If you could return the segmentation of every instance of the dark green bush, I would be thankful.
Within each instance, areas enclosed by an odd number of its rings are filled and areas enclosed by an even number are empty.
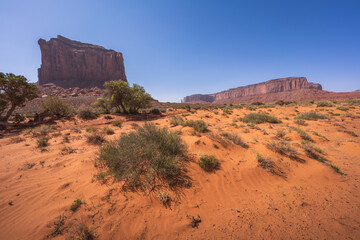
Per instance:
[[[170,187],[185,183],[186,179],[183,174],[186,148],[182,143],[180,137],[174,132],[170,132],[165,128],[160,129],[153,124],[145,123],[144,127],[139,127],[137,131],[122,135],[119,139],[109,142],[102,147],[98,156],[98,163],[103,167],[107,168],[108,173],[112,175],[119,181],[124,181],[124,188],[147,190],[161,183],[167,183]]]
[[[206,131],[207,129],[207,125],[204,121],[200,120],[195,120],[197,121],[192,120],[190,120],[186,122],[185,125],[190,127],[194,128],[195,131],[198,132],[202,133]]]
[[[65,118],[72,117],[74,114],[74,109],[70,106],[66,104],[65,104],[63,100],[57,96],[50,96],[46,98],[42,104],[44,111],[48,112],[49,113],[53,116],[59,118]]]
[[[94,109],[89,106],[83,105],[81,106],[80,106],[77,112],[78,117],[82,119],[87,120],[96,119],[99,115]]]
[[[243,118],[241,120],[246,123],[252,123],[256,124],[269,122],[267,123],[281,123],[281,120],[277,119],[276,117],[272,116],[262,113],[252,113],[248,114]]]
[[[324,119],[328,119],[328,116],[324,114],[316,112],[312,112],[314,111],[311,112],[303,113],[296,117],[296,119],[313,120]]]
[[[199,166],[205,170],[205,171],[210,172],[214,170],[218,167],[219,162],[218,161],[214,155],[203,155],[202,157],[201,155],[199,162],[198,161]]]
[[[70,210],[74,212],[81,206],[82,202],[80,199],[77,199],[73,201],[75,202],[71,205]]]

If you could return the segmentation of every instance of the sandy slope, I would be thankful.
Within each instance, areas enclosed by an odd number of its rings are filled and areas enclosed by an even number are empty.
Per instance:
[[[263,131],[247,126],[235,127],[231,125],[234,118],[242,117],[251,111],[243,109],[236,110],[226,118],[221,112],[217,115],[212,112],[200,110],[186,118],[191,119],[202,119],[211,125],[208,132],[198,136],[193,134],[192,128],[178,126],[170,129],[178,132],[188,148],[193,160],[188,163],[188,174],[192,180],[192,187],[181,189],[177,192],[170,192],[173,200],[170,207],[162,206],[155,193],[146,196],[142,193],[124,192],[120,191],[121,183],[91,181],[98,170],[93,166],[98,147],[87,143],[84,136],[86,126],[104,127],[109,120],[102,118],[89,121],[77,120],[77,126],[73,121],[57,122],[61,136],[52,137],[47,151],[41,152],[36,146],[36,139],[28,135],[19,135],[26,140],[18,143],[11,143],[12,135],[0,140],[0,239],[43,239],[54,231],[54,223],[59,215],[65,217],[64,232],[53,239],[71,239],[76,233],[80,224],[87,225],[99,239],[311,239],[360,239],[360,139],[338,130],[344,128],[360,135],[360,118],[344,117],[348,113],[359,116],[360,106],[346,113],[339,111],[334,107],[326,108],[342,116],[332,116],[330,120],[308,121],[309,125],[300,127],[307,131],[314,140],[314,144],[324,150],[326,157],[335,165],[339,166],[346,175],[340,175],[331,168],[315,160],[308,158],[300,147],[301,139],[296,131],[288,132],[289,126],[299,127],[294,122],[295,107],[282,107],[272,108],[270,114],[279,117],[284,122],[280,124],[262,124],[256,125],[269,134],[264,136]],[[264,144],[272,141],[279,128],[286,129],[291,145],[298,149],[305,163],[296,162],[269,150]],[[222,131],[237,133],[249,146],[248,150],[231,143],[225,148],[215,141],[209,134],[216,134]],[[256,159],[256,153],[272,158],[287,174],[286,178],[274,175],[259,166]],[[197,164],[199,154],[215,154],[221,164],[220,169],[212,173],[205,172]],[[117,133],[106,138],[110,139],[115,138],[124,132],[133,131],[133,121],[126,121],[125,117],[113,116],[124,121],[122,129],[111,126]],[[69,209],[71,204],[78,198],[85,202],[74,214]],[[168,115],[152,121],[160,126],[170,127]],[[199,215],[202,221],[197,228],[190,227],[190,217]],[[65,145],[76,148],[76,153],[62,155],[61,150]],[[70,133],[70,143],[62,143],[64,133]],[[314,110],[315,106],[296,108],[301,112]],[[325,136],[329,141],[310,132],[315,131]],[[186,110],[179,110],[168,114],[183,114]],[[25,163],[36,163],[30,170]],[[83,131],[77,134],[72,128],[78,128]],[[136,121],[141,126],[145,121]],[[194,144],[199,139],[201,144]],[[244,123],[236,122],[238,126]]]

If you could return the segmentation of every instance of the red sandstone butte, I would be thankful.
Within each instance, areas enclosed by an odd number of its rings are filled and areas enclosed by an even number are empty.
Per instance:
[[[53,83],[64,88],[70,88],[77,87],[82,88],[103,87],[104,82],[111,80],[120,80],[127,81],[122,53],[106,49],[100,46],[80,42],[69,39],[59,35],[55,38],[52,38],[48,41],[40,38],[38,42],[40,46],[42,63],[38,71],[39,84],[42,85],[49,83]]]

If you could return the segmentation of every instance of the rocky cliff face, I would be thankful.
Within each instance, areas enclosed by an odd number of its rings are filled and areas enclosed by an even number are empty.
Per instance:
[[[124,62],[122,54],[113,50],[106,49],[100,46],[74,41],[58,35],[57,38],[53,38],[48,41],[41,39],[38,42],[40,46],[42,63],[38,71],[39,84],[53,83],[64,88],[81,87],[79,88],[99,87],[103,87],[104,82],[111,80],[120,80],[127,81],[125,73]]]
[[[217,93],[205,95],[197,94],[185,97],[183,102],[202,102],[217,103],[228,102],[232,99],[241,99],[242,97],[246,97],[273,93],[286,92],[303,89],[313,89],[322,90],[322,86],[319,84],[309,83],[305,77],[290,77],[286,78],[276,79],[256,84],[240,87]]]

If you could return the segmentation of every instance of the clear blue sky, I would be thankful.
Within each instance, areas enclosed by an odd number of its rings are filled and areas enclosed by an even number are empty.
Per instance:
[[[139,83],[155,98],[162,101],[178,101],[185,96],[196,93],[212,93],[239,86],[256,83],[276,78],[292,76],[306,76],[309,81],[321,83],[326,91],[349,91],[360,89],[360,0],[321,1],[311,0],[289,0],[277,1],[271,0],[225,1],[176,0],[82,1],[51,1],[15,1],[0,0],[0,28],[2,32],[0,39],[0,71],[24,75],[32,82],[37,81],[37,69],[41,64],[40,51],[37,41],[41,37],[47,40],[60,34],[71,39],[99,45],[122,52],[124,56],[126,73],[130,83]]]

